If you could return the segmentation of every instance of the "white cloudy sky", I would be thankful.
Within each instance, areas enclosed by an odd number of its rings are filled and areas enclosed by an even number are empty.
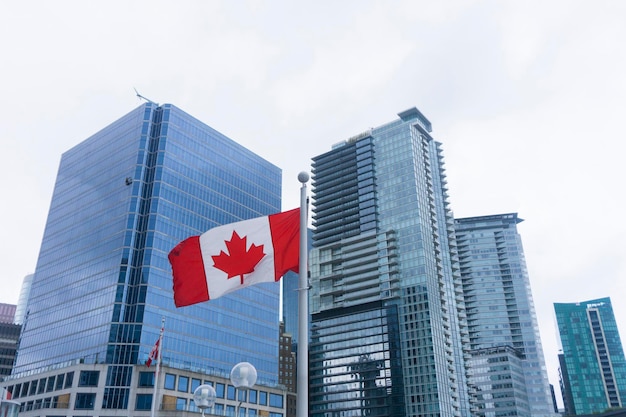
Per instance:
[[[176,105],[281,167],[284,174],[284,208],[298,206],[298,172],[309,169],[311,157],[329,150],[332,144],[396,118],[397,113],[416,105],[433,123],[433,134],[444,146],[452,206],[457,217],[517,212],[525,221],[518,226],[522,234],[551,382],[557,386],[557,343],[552,304],[611,296],[619,325],[626,338],[626,271],[624,204],[623,122],[626,112],[626,2],[601,0],[507,1],[205,1],[5,1],[0,8],[0,188],[1,272],[0,302],[16,303],[22,278],[34,269],[61,153],[141,104],[133,88],[154,101]]]

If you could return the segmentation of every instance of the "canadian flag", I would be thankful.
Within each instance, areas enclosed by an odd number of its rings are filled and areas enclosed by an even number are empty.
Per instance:
[[[153,360],[157,360],[159,355],[159,353],[160,337],[156,342],[151,351],[148,358],[145,363],[147,367],[151,367],[150,366]]]
[[[168,257],[173,271],[173,285],[175,306],[180,307],[190,305],[216,298],[242,288],[263,282],[277,282],[288,271],[298,272],[299,258],[300,208],[284,212],[216,227],[199,236],[190,237],[180,243],[170,252]]]

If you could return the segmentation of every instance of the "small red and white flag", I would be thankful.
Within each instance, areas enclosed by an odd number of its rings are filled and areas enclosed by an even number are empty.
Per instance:
[[[159,356],[160,337],[156,342],[151,351],[148,358],[145,363],[147,367],[151,367],[150,366],[153,360],[157,360]]]
[[[186,306],[216,298],[242,288],[263,282],[277,282],[288,271],[299,272],[299,252],[300,208],[284,212],[216,227],[199,236],[193,236],[181,242],[170,252],[168,257],[173,271],[174,302],[177,307]]]

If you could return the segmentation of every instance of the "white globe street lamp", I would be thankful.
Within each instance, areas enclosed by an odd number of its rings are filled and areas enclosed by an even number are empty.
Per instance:
[[[240,362],[233,367],[230,374],[230,379],[232,384],[235,388],[236,399],[237,397],[237,389],[246,390],[253,387],[256,382],[257,378],[257,372],[254,366],[247,362]],[[239,411],[242,401],[239,401],[238,405],[236,409],[236,416],[234,417],[239,417]]]
[[[199,408],[202,412],[202,416],[204,416],[205,410],[213,406],[215,402],[216,398],[216,392],[214,388],[209,385],[204,384],[197,387],[194,392],[193,396],[193,400],[197,408]]]

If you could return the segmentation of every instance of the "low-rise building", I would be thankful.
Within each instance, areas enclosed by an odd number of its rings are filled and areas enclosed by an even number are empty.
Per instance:
[[[0,377],[11,374],[14,365],[17,352],[17,348],[20,336],[21,329],[21,325],[5,322],[0,322]]]
[[[7,389],[13,401],[20,402],[20,417],[59,416],[147,417],[151,415],[152,398],[154,394],[155,366],[131,365],[132,371],[114,376],[106,371],[111,366],[100,363],[86,363],[81,360],[23,374],[6,377],[0,384]],[[249,417],[284,417],[286,413],[286,387],[264,385],[260,382],[248,390],[236,389],[231,383],[228,375],[201,369],[184,369],[165,365],[160,368],[156,392],[158,413],[160,417],[197,415],[200,411],[193,401],[194,389],[203,384],[213,385],[217,396],[214,406],[205,411],[206,415]],[[130,378],[129,393],[121,393],[118,388],[111,388],[113,376]],[[117,409],[103,408],[105,404],[116,404],[109,400],[111,396],[130,399],[127,404],[117,404]]]

